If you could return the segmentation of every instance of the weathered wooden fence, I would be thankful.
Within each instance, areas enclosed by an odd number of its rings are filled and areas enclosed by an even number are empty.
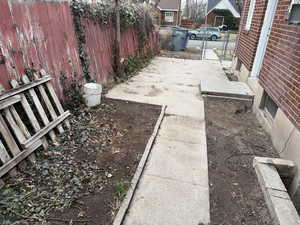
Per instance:
[[[59,98],[63,98],[63,87],[60,81],[61,75],[65,74],[69,77],[83,73],[78,52],[78,44],[74,27],[72,14],[69,5],[69,1],[58,1],[54,0],[42,1],[29,1],[21,0],[17,1],[7,0],[0,0],[0,82],[6,89],[10,88],[9,79],[19,79],[24,72],[24,68],[30,68],[45,69],[53,78],[52,83]],[[115,35],[115,31],[112,25],[103,26],[96,24],[86,18],[83,22],[85,29],[86,42],[84,46],[87,56],[90,72],[93,79],[100,83],[104,84],[113,79],[113,59],[114,53],[113,48]],[[126,31],[122,32],[121,51],[122,58],[127,58],[132,55],[135,55],[138,47],[138,40],[136,31],[132,28],[128,28]],[[150,50],[158,47],[158,35],[154,30],[149,39],[145,49]]]
[[[11,80],[10,83],[13,89],[6,91],[2,88],[2,92],[0,96],[0,180],[7,172],[12,176],[16,175],[17,169],[15,168],[24,169],[25,160],[27,157],[30,162],[35,162],[36,158],[33,152],[41,146],[44,148],[48,148],[48,140],[55,141],[57,134],[63,133],[65,129],[69,129],[70,125],[67,119],[71,112],[64,110],[57,96],[51,83],[51,77],[47,75],[42,69],[40,73],[32,73],[31,81],[27,75],[21,76],[20,83],[15,80]],[[0,183],[3,183],[3,179]]]

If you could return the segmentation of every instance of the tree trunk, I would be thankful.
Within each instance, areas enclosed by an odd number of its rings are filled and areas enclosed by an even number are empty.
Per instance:
[[[177,15],[177,26],[180,26],[181,24],[181,19],[180,21],[181,14],[180,16],[181,8],[181,0],[179,0],[179,3]]]

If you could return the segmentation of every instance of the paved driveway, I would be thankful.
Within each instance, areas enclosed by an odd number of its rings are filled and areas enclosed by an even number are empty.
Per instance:
[[[127,215],[123,224],[128,225],[193,225],[206,224],[210,222],[209,205],[209,194],[206,137],[203,100],[199,93],[199,84],[202,79],[226,79],[218,62],[156,57],[149,66],[126,83],[120,84],[108,92],[107,97],[154,104],[162,104],[167,105],[166,114],[154,145],[137,189],[135,193]]]

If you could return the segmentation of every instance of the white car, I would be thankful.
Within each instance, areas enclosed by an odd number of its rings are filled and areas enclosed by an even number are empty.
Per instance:
[[[194,40],[197,39],[201,39],[206,38],[210,40],[215,41],[221,37],[220,29],[217,27],[201,27],[201,28],[194,30],[189,31],[189,35],[190,39]]]

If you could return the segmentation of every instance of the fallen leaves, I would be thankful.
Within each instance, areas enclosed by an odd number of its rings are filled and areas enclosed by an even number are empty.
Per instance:
[[[71,118],[72,127],[70,131],[66,132],[45,151],[39,152],[38,161],[32,166],[28,168],[16,178],[9,180],[4,188],[0,190],[0,208],[1,212],[0,219],[0,224],[6,225],[22,221],[26,224],[29,220],[33,224],[52,224],[47,222],[54,218],[48,218],[49,214],[53,209],[60,210],[70,207],[73,202],[85,195],[100,192],[108,179],[114,175],[106,168],[102,168],[98,166],[95,160],[89,160],[84,157],[80,160],[77,159],[79,153],[89,155],[97,151],[101,152],[111,145],[114,136],[123,136],[122,131],[117,130],[114,120],[104,118],[98,121],[95,117],[101,113],[110,113],[116,110],[111,104],[102,104],[99,108],[92,110],[84,109]],[[85,213],[81,210],[78,214],[78,218],[83,218]],[[70,220],[71,225],[77,220]],[[61,219],[55,219],[62,221]]]
[[[160,111],[160,107],[116,100],[104,100],[100,107],[89,109],[82,109],[76,112],[70,119],[72,125],[70,129],[62,135],[45,151],[37,151],[37,163],[33,166],[29,166],[15,178],[5,179],[6,186],[0,189],[0,225],[53,225],[82,224],[86,225],[103,224],[109,224],[120,206],[122,199],[126,194],[129,185],[146,143],[150,135]]]

